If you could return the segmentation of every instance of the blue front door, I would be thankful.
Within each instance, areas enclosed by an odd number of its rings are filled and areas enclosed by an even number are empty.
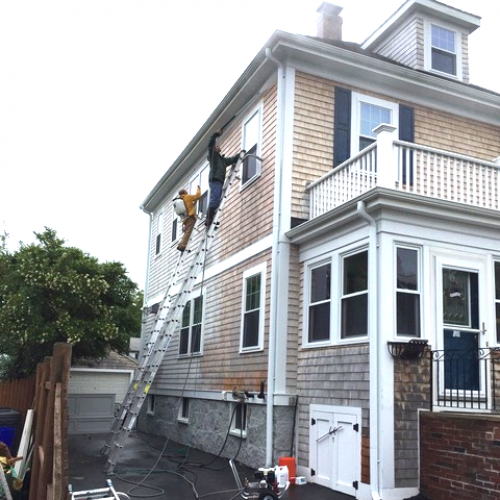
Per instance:
[[[443,324],[444,356],[444,370],[445,390],[470,391],[479,391],[480,383],[478,354],[480,329],[479,308],[478,273],[449,268],[443,268]]]

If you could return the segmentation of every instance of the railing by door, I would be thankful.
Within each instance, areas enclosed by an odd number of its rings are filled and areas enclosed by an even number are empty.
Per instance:
[[[483,348],[472,350],[435,350],[431,352],[431,411],[436,407],[473,410],[482,410],[492,412],[500,412],[500,348]]]

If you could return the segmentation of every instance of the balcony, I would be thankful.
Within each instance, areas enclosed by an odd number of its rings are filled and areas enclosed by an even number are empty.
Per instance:
[[[471,157],[395,139],[395,127],[383,124],[376,128],[377,141],[308,186],[310,197],[310,220],[317,217],[351,200],[376,187],[382,187],[427,197],[495,210],[500,210],[500,159],[490,162]]]
[[[470,410],[500,413],[500,348],[483,348],[472,350],[436,350],[431,352],[431,411],[439,409]]]

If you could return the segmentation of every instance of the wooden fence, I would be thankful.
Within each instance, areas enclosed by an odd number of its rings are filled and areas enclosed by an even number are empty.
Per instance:
[[[2,382],[0,382],[0,407],[13,409],[19,411],[21,418],[20,427],[22,430],[28,409],[32,409],[35,395],[36,381],[35,375],[27,378]]]

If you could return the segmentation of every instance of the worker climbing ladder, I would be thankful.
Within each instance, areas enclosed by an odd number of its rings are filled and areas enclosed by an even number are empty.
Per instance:
[[[104,471],[109,475],[113,472],[120,453],[130,432],[133,428],[151,385],[160,366],[174,333],[178,327],[184,308],[195,285],[197,277],[203,269],[206,255],[214,239],[220,216],[223,212],[230,188],[237,178],[244,157],[241,155],[239,159],[226,178],[222,191],[221,201],[212,223],[203,234],[194,250],[182,252],[172,273],[165,294],[155,318],[151,333],[145,345],[143,354],[123,402],[113,423],[109,439],[102,449],[102,453],[109,455]],[[178,285],[181,266],[185,255],[192,253],[192,258],[185,275]]]

